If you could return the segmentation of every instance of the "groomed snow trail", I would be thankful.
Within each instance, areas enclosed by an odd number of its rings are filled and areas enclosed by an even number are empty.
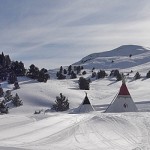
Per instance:
[[[76,150],[80,149],[89,150],[95,150],[99,149],[104,150],[146,150],[150,148],[150,113],[132,113],[110,114],[97,113],[85,114],[64,114],[46,115],[42,115],[37,119],[38,115],[28,116],[11,115],[5,116],[0,116],[1,121],[0,124],[0,149],[4,147],[4,150],[10,149],[17,150],[25,149],[38,150],[57,150],[61,149],[66,150]]]

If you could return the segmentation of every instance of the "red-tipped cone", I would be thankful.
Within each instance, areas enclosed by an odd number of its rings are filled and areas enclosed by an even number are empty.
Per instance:
[[[119,93],[118,95],[130,95],[130,94],[125,83],[122,83],[122,87],[121,85]]]

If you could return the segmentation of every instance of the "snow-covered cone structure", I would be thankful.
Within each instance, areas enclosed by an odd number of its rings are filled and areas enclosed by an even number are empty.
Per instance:
[[[93,111],[94,111],[94,109],[89,100],[87,96],[87,92],[86,95],[83,101],[79,107],[75,110],[75,113],[87,113]]]
[[[117,95],[108,107],[105,112],[107,113],[126,112],[137,112],[138,110],[129,92],[124,79],[122,81],[122,85],[121,85],[119,93]]]

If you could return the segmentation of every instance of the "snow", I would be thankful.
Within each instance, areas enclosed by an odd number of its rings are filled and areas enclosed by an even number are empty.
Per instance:
[[[40,83],[25,77],[20,77],[18,78],[20,89],[16,90],[13,90],[13,85],[9,85],[5,82],[1,83],[4,90],[12,90],[13,96],[16,92],[23,101],[23,106],[9,109],[9,114],[4,115],[0,115],[0,149],[3,150],[67,150],[95,150],[99,149],[104,150],[146,150],[150,149],[150,98],[149,89],[150,79],[145,78],[146,73],[150,70],[149,65],[150,65],[147,61],[149,58],[149,51],[140,47],[134,53],[135,56],[132,56],[130,60],[123,54],[119,56],[115,55],[116,61],[115,63],[119,63],[115,67],[120,68],[121,72],[129,73],[132,69],[134,71],[126,77],[126,83],[133,100],[137,107],[139,112],[113,113],[103,113],[119,91],[121,85],[121,81],[117,82],[115,78],[107,77],[103,79],[95,80],[94,78],[90,86],[90,90],[87,90],[88,97],[95,110],[89,113],[73,114],[72,112],[82,104],[85,95],[85,91],[78,88],[78,79],[73,79],[57,80],[54,75],[57,70],[51,70],[48,72],[52,73],[51,78],[47,83]],[[55,112],[49,111],[51,107],[54,103],[56,98],[61,93],[67,97],[70,103],[70,110],[63,112]],[[100,65],[96,58],[92,61],[86,62],[87,69],[86,67],[87,74],[78,76],[89,77],[91,76],[91,63]],[[135,81],[133,78],[133,77],[138,70],[142,76],[142,78]],[[108,63],[104,61],[103,66],[107,68],[106,73],[110,73],[110,70],[114,68],[113,65],[108,68]],[[128,65],[131,63],[131,59],[135,62],[139,60],[135,65]],[[42,110],[40,114],[33,114],[37,110]],[[94,71],[97,71],[102,68],[98,68]],[[121,69],[122,64],[121,59],[124,65]]]

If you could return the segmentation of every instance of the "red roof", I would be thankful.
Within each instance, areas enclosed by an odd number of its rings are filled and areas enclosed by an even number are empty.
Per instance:
[[[130,94],[125,83],[122,83],[122,87],[121,85],[119,93],[118,95],[130,95]]]

